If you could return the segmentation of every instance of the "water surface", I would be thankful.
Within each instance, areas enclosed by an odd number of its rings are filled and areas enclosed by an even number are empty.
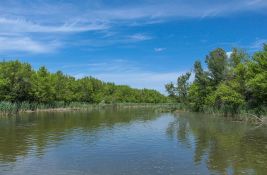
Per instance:
[[[24,114],[16,117],[0,119],[0,175],[7,175],[96,175],[160,175],[185,174],[267,174],[267,129],[263,127],[258,127],[211,117],[199,114],[186,113],[178,114],[164,114],[156,113],[150,110],[105,110],[103,111],[80,112]]]

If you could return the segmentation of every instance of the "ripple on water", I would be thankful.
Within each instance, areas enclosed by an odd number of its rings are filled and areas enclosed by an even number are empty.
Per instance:
[[[234,174],[263,174],[267,172],[266,166],[267,162],[267,129],[258,129],[242,124],[223,120],[213,119],[196,114],[184,113],[177,116],[170,114],[159,114],[152,111],[123,111],[118,111],[62,113],[52,114],[56,116],[46,116],[50,114],[38,114],[38,117],[30,116],[30,120],[25,116],[16,120],[0,119],[0,174],[10,175],[19,174],[46,174],[67,175],[71,174],[118,175],[125,174],[129,175],[150,174],[156,175],[167,174]]]

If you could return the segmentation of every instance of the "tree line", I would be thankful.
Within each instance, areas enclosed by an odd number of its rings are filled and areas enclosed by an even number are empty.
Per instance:
[[[113,83],[107,83],[92,77],[91,76],[78,79],[72,76],[66,75],[59,71],[52,73],[48,71],[46,67],[42,66],[38,70],[34,70],[30,64],[21,62],[17,60],[18,61],[0,61],[0,101],[4,101],[8,102],[17,103],[21,102],[49,104],[57,101],[64,102],[77,102],[98,103],[102,102],[107,103],[119,103],[123,102],[142,103],[161,103],[166,102],[167,98],[156,90],[142,89],[135,89],[125,85],[116,85]]]
[[[265,43],[261,51],[256,52],[251,56],[241,49],[233,49],[229,57],[224,49],[218,48],[210,52],[206,57],[205,61],[206,65],[203,67],[200,60],[195,61],[193,70],[192,72],[188,72],[178,77],[177,83],[169,83],[165,85],[166,90],[172,99],[186,105],[190,109],[194,111],[201,112],[212,109],[224,112],[226,114],[230,113],[233,114],[243,111],[248,111],[260,115],[267,112],[266,110],[267,106],[267,46]]]

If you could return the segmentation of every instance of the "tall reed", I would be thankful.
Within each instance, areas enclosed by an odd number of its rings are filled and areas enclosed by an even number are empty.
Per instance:
[[[180,108],[179,104],[163,103],[158,104],[150,103],[115,103],[105,104],[107,103],[92,104],[84,102],[64,102],[60,101],[48,103],[25,102],[17,103],[16,103],[15,103],[4,101],[0,102],[0,114],[3,115],[10,115],[15,114],[21,112],[40,111],[44,110],[48,111],[51,110],[51,111],[56,109],[58,110],[71,109],[83,109],[90,110],[94,109],[113,108],[119,109],[126,108],[152,108],[158,111],[173,111],[178,108]]]

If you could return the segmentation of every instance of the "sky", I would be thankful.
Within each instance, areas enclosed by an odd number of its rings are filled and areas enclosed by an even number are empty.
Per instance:
[[[35,69],[45,65],[52,72],[60,70],[67,74],[80,78],[87,76],[93,76],[105,81],[129,85],[136,88],[149,88],[158,90],[164,94],[164,84],[171,81],[175,82],[178,76],[192,69],[193,62],[198,59],[204,63],[205,57],[211,50],[220,47],[230,53],[232,48],[237,47],[252,53],[261,49],[263,43],[267,42],[267,0],[57,0],[0,0],[0,60],[13,60],[17,59],[32,64]]]

